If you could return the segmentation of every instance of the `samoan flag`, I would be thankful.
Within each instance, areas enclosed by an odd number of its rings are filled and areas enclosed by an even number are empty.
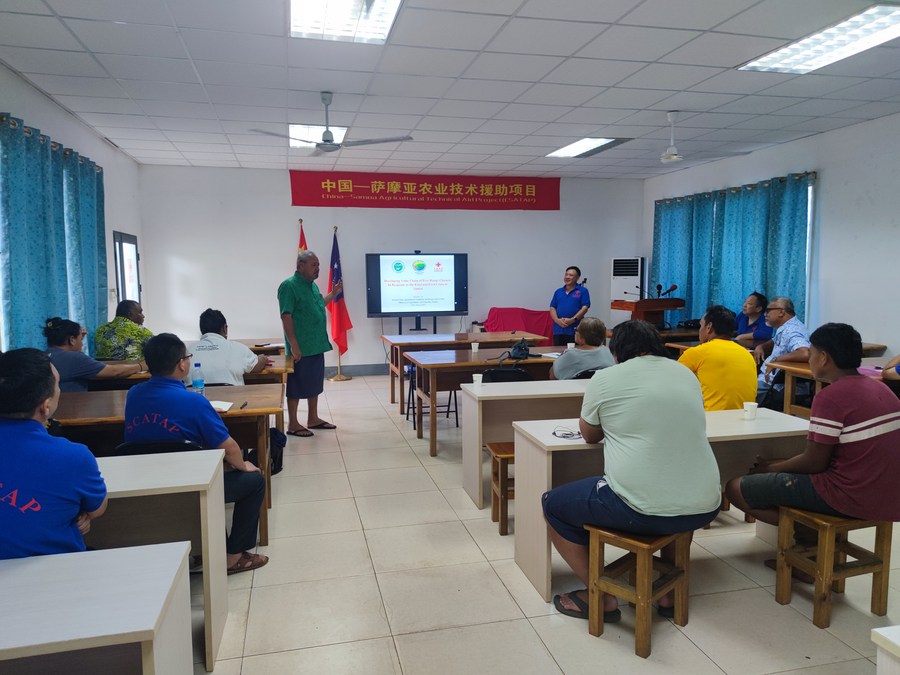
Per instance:
[[[333,298],[329,306],[331,318],[331,338],[337,345],[341,356],[348,350],[347,337],[347,332],[353,327],[347,310],[343,291]],[[338,243],[335,230],[334,234],[327,290],[331,294],[334,285],[342,280],[342,273]]]

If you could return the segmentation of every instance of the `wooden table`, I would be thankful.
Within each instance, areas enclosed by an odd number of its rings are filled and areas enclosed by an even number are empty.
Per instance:
[[[580,415],[584,395],[590,380],[545,380],[528,382],[471,384],[466,382],[460,386],[463,424],[463,443],[462,452],[463,474],[463,487],[479,509],[484,507],[484,476],[483,447],[488,442],[512,441],[514,436],[512,423],[516,421],[563,418]]]
[[[268,355],[268,366],[258,373],[248,373],[244,375],[244,384],[252,384],[283,383],[287,373],[293,373],[294,359],[281,353]],[[89,391],[104,391],[130,388],[141,382],[147,381],[150,377],[149,371],[142,371],[125,376],[112,378],[96,378],[88,381]],[[133,363],[133,361],[105,361],[104,363],[110,365]]]
[[[875,343],[863,343],[862,345],[864,357],[881,356],[888,346]],[[688,349],[703,344],[696,340],[694,341],[687,341],[669,342],[665,343],[665,347],[682,352]],[[733,340],[752,351],[756,346],[768,342],[768,340],[757,340],[751,341]]]
[[[264,384],[211,388],[208,393],[213,399],[231,402],[233,408],[221,415],[229,432],[242,447],[257,447],[260,466],[267,481],[267,497],[260,510],[259,536],[261,545],[268,545],[268,522],[267,507],[271,507],[271,476],[269,470],[269,415],[275,415],[277,424],[283,429],[283,401],[282,384]],[[96,456],[110,455],[124,439],[124,414],[126,391],[115,391],[62,393],[54,418],[61,426],[62,435],[72,440],[87,445]]]
[[[786,414],[793,415],[809,419],[811,408],[795,403],[794,400],[799,380],[814,380],[812,372],[808,362],[770,362],[765,366],[768,371],[781,370],[785,373],[784,390],[784,405],[783,410]],[[881,357],[867,357],[862,359],[862,367],[870,367],[881,366],[885,363],[885,359]],[[815,380],[815,392],[818,393],[824,386],[822,382]]]
[[[85,673],[135,673],[167,675],[188,675],[192,672],[190,592],[188,577],[188,543],[179,542],[158,545],[33,557],[0,561],[0,593],[4,608],[0,621],[0,670],[4,673],[63,673],[70,675]]]
[[[561,484],[603,472],[602,444],[589,444],[580,439],[562,439],[554,437],[552,431],[559,426],[578,430],[578,418],[514,422],[516,466],[515,562],[546,601],[551,599],[550,541],[542,510],[541,496],[545,491]],[[765,458],[792,456],[805,447],[808,424],[806,420],[761,408],[755,421],[743,420],[743,410],[706,411],[706,431],[718,464],[722,482],[745,473],[759,455]]]
[[[234,341],[239,342],[249,347],[255,354],[281,355],[285,355],[285,345],[283,336],[271,338],[260,338],[234,339]]]
[[[91,548],[104,549],[179,541],[191,541],[193,555],[201,555],[203,562],[202,578],[204,601],[204,648],[206,671],[213,670],[223,636],[227,614],[227,592],[224,491],[223,484],[223,449],[186,452],[98,458],[98,464],[107,486],[109,502],[106,514],[94,521],[85,541]]]
[[[395,404],[395,381],[399,380],[399,414],[405,414],[405,366],[404,353],[408,351],[424,351],[454,349],[462,349],[476,342],[481,346],[493,347],[500,346],[510,346],[523,338],[531,345],[547,340],[546,336],[519,331],[510,331],[506,332],[482,332],[447,334],[397,335],[382,335],[381,339],[386,343],[389,353],[390,397],[390,402]]]
[[[416,367],[415,406],[417,437],[423,438],[423,408],[426,401],[429,406],[430,456],[437,456],[437,429],[436,416],[438,392],[458,390],[463,382],[471,382],[472,374],[482,372],[487,369],[499,367],[499,358],[509,351],[505,349],[480,349],[476,353],[469,349],[455,350],[405,352],[404,358]],[[510,366],[515,365],[532,373],[535,379],[547,379],[554,360],[536,356],[515,362],[506,358],[505,365]],[[559,347],[540,347],[531,349],[532,353],[552,352]]]

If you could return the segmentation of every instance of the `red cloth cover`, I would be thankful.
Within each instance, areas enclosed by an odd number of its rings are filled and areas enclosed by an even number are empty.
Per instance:
[[[484,327],[487,332],[496,332],[520,330],[535,334],[544,335],[548,338],[537,346],[548,346],[552,344],[552,321],[548,310],[532,310],[514,307],[501,308],[492,306],[484,323]]]

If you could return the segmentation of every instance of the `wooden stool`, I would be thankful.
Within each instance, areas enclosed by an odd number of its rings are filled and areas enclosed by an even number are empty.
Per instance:
[[[778,531],[776,585],[776,602],[783,604],[790,604],[792,567],[796,567],[815,577],[813,624],[826,629],[830,624],[832,592],[844,593],[845,578],[872,573],[871,613],[883,617],[887,611],[892,525],[891,521],[875,521],[833,516],[782,506],[780,510]],[[847,541],[848,531],[876,527],[874,549],[870,551]],[[793,544],[795,522],[816,529],[818,536],[817,545],[812,547]],[[856,560],[847,563],[848,555]]]
[[[688,623],[688,590],[691,531],[656,537],[645,536],[584,525],[590,536],[589,553],[589,633],[595,636],[602,635],[604,627],[602,593],[608,593],[626,599],[635,605],[635,653],[645,659],[651,652],[652,603],[675,589],[674,622],[681,627]],[[607,543],[630,552],[609,565],[604,565],[604,548]],[[652,555],[674,541],[676,547],[674,564]],[[627,584],[616,580],[627,573],[629,578]],[[653,581],[653,570],[659,571],[659,577]]]
[[[492,522],[499,522],[499,534],[504,536],[508,534],[508,500],[515,498],[514,479],[509,477],[509,465],[514,464],[514,442],[492,442],[485,445],[491,456],[491,516]]]

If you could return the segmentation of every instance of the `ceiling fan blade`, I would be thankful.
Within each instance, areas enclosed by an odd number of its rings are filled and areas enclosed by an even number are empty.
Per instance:
[[[248,131],[252,132],[270,136],[292,140],[299,142],[306,143],[311,145],[315,145],[318,141],[315,141],[294,137],[287,134],[260,129],[251,129]]]
[[[350,147],[375,144],[398,142],[414,140],[412,136],[408,135],[405,136],[389,137],[373,139],[364,139],[344,141],[341,145],[344,147]]]

